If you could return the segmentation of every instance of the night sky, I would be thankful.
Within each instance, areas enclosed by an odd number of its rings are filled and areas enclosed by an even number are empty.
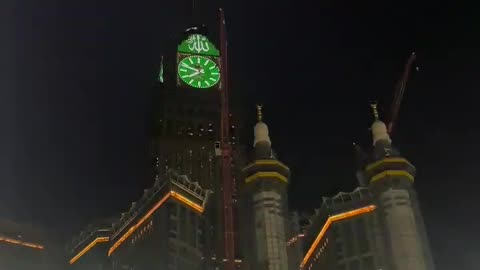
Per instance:
[[[295,209],[310,210],[320,206],[322,196],[330,196],[340,191],[351,191],[356,187],[352,141],[371,146],[368,128],[372,121],[369,102],[378,99],[382,111],[388,111],[396,82],[410,53],[417,51],[419,71],[411,75],[393,142],[418,168],[416,183],[438,270],[478,269],[480,219],[477,214],[479,202],[476,190],[480,131],[478,98],[480,63],[477,40],[479,20],[475,20],[465,3],[450,6],[412,1],[368,1],[244,0],[231,2],[225,7],[229,28],[229,46],[232,92],[254,112],[257,101],[264,104],[265,120],[270,128],[273,145],[281,160],[291,167],[290,205]],[[0,216],[46,228],[59,240],[65,241],[95,218],[118,216],[152,184],[144,178],[148,164],[147,148],[148,107],[161,55],[172,59],[171,43],[191,21],[190,2],[186,0],[158,1],[18,1],[8,0],[1,3],[0,70]],[[197,18],[216,31],[216,11],[221,1],[198,0]]]

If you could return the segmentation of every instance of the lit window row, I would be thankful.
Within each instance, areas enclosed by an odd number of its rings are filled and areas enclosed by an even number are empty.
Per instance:
[[[140,231],[133,236],[131,240],[131,244],[135,244],[138,241],[144,239],[144,237],[147,233],[151,233],[153,229],[153,222],[151,219]]]
[[[313,262],[310,263],[308,269],[309,270],[313,267],[313,263],[318,261],[320,257],[320,256],[324,251],[325,250],[327,245],[330,239],[326,238],[323,244],[318,248],[316,253],[315,253]]]

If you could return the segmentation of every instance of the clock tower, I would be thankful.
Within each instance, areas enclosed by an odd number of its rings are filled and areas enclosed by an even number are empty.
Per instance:
[[[177,86],[184,88],[199,89],[217,89],[221,88],[221,81],[220,52],[208,38],[208,37],[200,32],[197,27],[193,27],[186,31],[187,36],[177,47]]]

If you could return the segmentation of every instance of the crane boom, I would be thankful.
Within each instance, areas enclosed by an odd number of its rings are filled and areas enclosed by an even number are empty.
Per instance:
[[[392,135],[393,129],[396,121],[398,117],[400,107],[408,80],[412,64],[416,59],[416,55],[414,51],[408,59],[405,65],[404,71],[402,76],[397,85],[392,104],[391,109],[390,120],[388,126],[388,131],[390,135]],[[418,70],[418,66],[416,69]]]
[[[230,125],[229,98],[227,54],[227,50],[226,29],[224,13],[222,9],[220,9],[220,32],[221,54],[221,62],[222,84],[220,88],[221,102],[221,143],[222,162],[221,167],[222,173],[221,173],[223,188],[223,198],[224,234],[224,249],[225,257],[224,270],[234,270],[235,268],[234,259],[235,253],[233,219],[233,203],[232,199],[233,189],[233,185],[231,165],[232,159],[232,148],[230,142]]]

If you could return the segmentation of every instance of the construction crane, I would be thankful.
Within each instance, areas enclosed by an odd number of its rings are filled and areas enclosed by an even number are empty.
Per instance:
[[[393,129],[397,120],[399,112],[400,107],[403,97],[409,76],[412,65],[416,59],[416,55],[414,51],[408,59],[405,65],[404,71],[402,76],[398,83],[395,91],[393,100],[391,108],[390,120],[388,124],[388,133],[392,136]],[[416,66],[416,70],[419,70],[418,66]]]
[[[221,167],[222,172],[221,175],[223,182],[223,198],[224,234],[224,270],[234,270],[235,268],[234,256],[235,252],[234,237],[233,206],[232,196],[233,192],[233,183],[231,163],[232,163],[232,148],[230,142],[230,123],[229,100],[229,96],[227,50],[227,43],[225,17],[223,9],[219,9],[220,23],[221,62],[221,70],[222,78],[220,90],[221,104],[221,113],[220,138],[221,160],[222,158]]]

